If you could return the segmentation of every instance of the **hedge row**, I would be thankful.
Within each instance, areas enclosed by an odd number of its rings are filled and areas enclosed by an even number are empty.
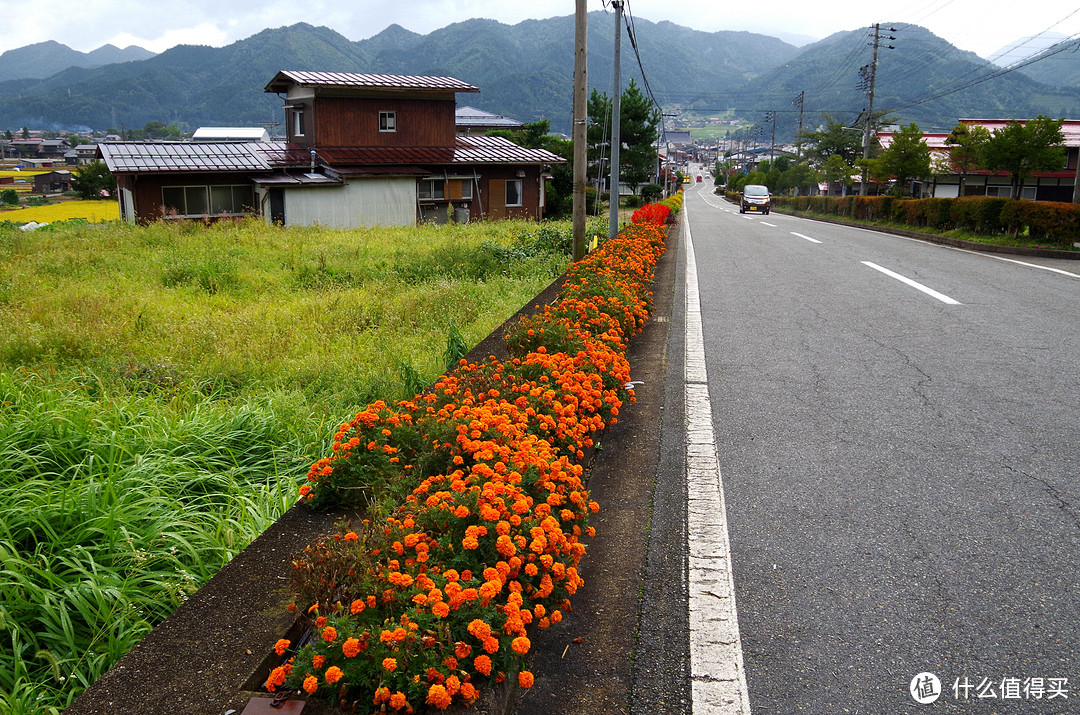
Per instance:
[[[1028,237],[1069,244],[1080,238],[1080,205],[1061,202],[1049,202],[990,197],[904,199],[888,196],[856,196],[838,197],[810,196],[806,197],[773,197],[774,205],[794,210],[873,221],[888,221],[905,224],[914,228],[929,228],[941,231],[960,229],[986,235],[1017,235],[1026,230]]]
[[[593,534],[586,517],[599,508],[585,490],[581,460],[597,433],[616,422],[621,405],[634,399],[625,352],[628,338],[640,331],[650,312],[652,270],[664,250],[666,210],[679,208],[681,197],[662,209],[641,209],[635,222],[570,269],[559,300],[516,324],[506,336],[511,360],[461,365],[424,394],[392,406],[377,401],[338,428],[331,454],[313,464],[300,497],[314,507],[342,504],[365,506],[370,517],[308,547],[294,561],[295,608],[312,628],[310,639],[296,645],[282,638],[275,649],[283,661],[267,675],[267,690],[290,689],[325,698],[351,712],[400,712],[473,703],[484,684],[515,675],[522,688],[532,686],[533,674],[519,669],[530,648],[529,633],[557,622],[582,581],[576,566],[586,550],[582,539]]]

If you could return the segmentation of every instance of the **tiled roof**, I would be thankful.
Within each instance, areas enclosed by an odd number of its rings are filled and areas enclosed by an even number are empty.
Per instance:
[[[332,72],[287,71],[282,70],[265,87],[266,92],[283,92],[293,85],[316,87],[358,88],[381,90],[409,90],[467,92],[480,92],[477,87],[451,77],[404,75],[371,74]]]
[[[107,142],[98,145],[102,155],[111,172],[153,172],[170,171],[183,172],[187,171],[210,172],[264,171],[272,170],[272,166],[257,152],[249,150],[251,144],[235,143],[151,142],[144,143],[130,142],[111,143]]]
[[[457,140],[453,163],[458,164],[499,163],[518,164],[561,164],[567,161],[558,155],[543,149],[529,149],[521,147],[502,137],[472,136],[459,136]]]

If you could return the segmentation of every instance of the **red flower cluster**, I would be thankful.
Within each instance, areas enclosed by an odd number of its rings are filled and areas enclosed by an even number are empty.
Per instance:
[[[307,549],[293,565],[307,588],[301,595],[321,630],[284,667],[275,670],[266,683],[270,690],[287,682],[338,700],[408,712],[424,704],[442,709],[456,700],[471,704],[478,696],[477,684],[517,671],[531,644],[526,629],[558,623],[582,581],[576,568],[586,549],[580,538],[593,533],[586,517],[599,509],[584,487],[581,461],[597,433],[616,422],[623,403],[633,399],[625,350],[628,339],[641,330],[650,313],[652,272],[664,249],[663,221],[640,223],[636,222],[572,267],[560,300],[515,326],[507,337],[512,360],[461,365],[436,383],[432,391],[391,407],[377,401],[337,429],[331,454],[312,465],[301,499],[315,506],[368,501],[373,519]],[[524,671],[518,681],[528,688],[534,676]]]

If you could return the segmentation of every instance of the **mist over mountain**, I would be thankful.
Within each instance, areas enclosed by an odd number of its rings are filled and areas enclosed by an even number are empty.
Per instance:
[[[371,38],[353,42],[331,29],[303,23],[264,31],[224,47],[179,46],[148,58],[96,67],[70,66],[44,78],[19,78],[0,82],[0,128],[92,129],[136,128],[157,119],[191,131],[199,126],[238,126],[281,121],[281,98],[262,92],[266,83],[282,69],[453,76],[481,88],[481,94],[468,96],[469,105],[528,122],[548,117],[554,130],[569,133],[572,101],[574,17],[570,16],[510,24],[478,19],[455,23],[422,36],[394,24]],[[636,41],[649,86],[664,109],[708,116],[732,111],[753,121],[775,111],[780,136],[789,136],[797,126],[798,113],[791,103],[804,91],[804,122],[820,122],[822,112],[854,121],[865,103],[858,68],[870,61],[867,31],[842,32],[800,48],[774,37],[746,32],[702,32],[668,22],[655,23],[635,18]],[[899,122],[917,121],[923,128],[954,126],[958,117],[1080,116],[1079,93],[1054,87],[1018,72],[985,79],[1000,69],[970,52],[964,52],[917,26],[903,25],[879,56],[875,109],[889,109]],[[589,87],[611,94],[613,16],[594,11],[589,16]],[[0,55],[0,77],[10,77],[15,59],[43,50],[70,58],[58,43],[41,43]],[[645,87],[636,55],[623,35],[622,77]]]

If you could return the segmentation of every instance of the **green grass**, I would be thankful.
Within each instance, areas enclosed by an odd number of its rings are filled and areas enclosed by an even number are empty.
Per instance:
[[[65,225],[30,233],[0,228],[0,410],[0,497],[5,505],[0,533],[0,713],[44,713],[63,708],[294,502],[296,485],[314,459],[327,451],[334,426],[371,399],[407,397],[445,370],[446,353],[478,342],[566,268],[566,256],[543,250],[562,231],[511,223],[351,231],[271,229],[261,224]]]

